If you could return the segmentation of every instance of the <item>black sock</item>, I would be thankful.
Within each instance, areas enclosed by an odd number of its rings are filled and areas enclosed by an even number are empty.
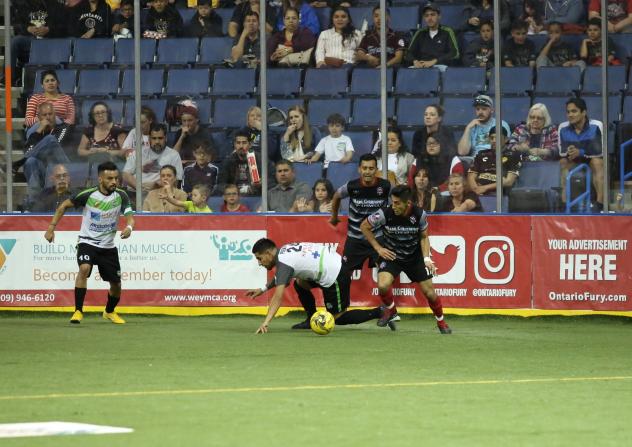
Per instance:
[[[114,297],[110,294],[108,292],[108,300],[105,309],[106,313],[110,313],[114,312],[116,306],[120,300],[120,297]]]
[[[81,288],[75,287],[75,309],[80,311],[83,312],[83,306],[85,297],[87,290],[87,288]]]
[[[311,317],[316,311],[315,299],[311,291],[301,288],[295,281],[294,287],[298,295],[300,301],[307,314],[307,319],[311,318]]]
[[[368,310],[360,309],[349,310],[337,317],[335,321],[337,325],[359,324],[370,320],[379,318],[381,316],[381,312],[379,308],[376,308]]]

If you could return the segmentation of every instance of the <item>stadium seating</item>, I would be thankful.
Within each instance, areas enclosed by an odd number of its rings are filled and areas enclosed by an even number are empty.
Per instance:
[[[409,127],[414,126],[418,127],[423,125],[423,117],[425,109],[428,105],[434,104],[437,98],[401,98],[397,100],[397,110],[396,114],[399,127]]]
[[[323,96],[338,97],[344,95],[347,91],[347,83],[348,71],[343,68],[335,69],[322,68],[318,69],[314,68],[308,68],[305,75],[303,95],[308,96]]]
[[[581,77],[581,69],[575,66],[573,67],[542,67],[537,70],[535,89],[534,95],[570,96],[580,91]]]
[[[546,213],[550,211],[550,204],[546,192],[540,189],[522,188],[511,189],[509,193],[508,204],[508,212],[513,213]]]
[[[479,197],[483,211],[487,213],[492,213],[496,212],[497,202],[497,196],[490,196],[484,195]],[[503,196],[501,200],[501,212],[506,212],[508,208],[508,196]]]
[[[209,70],[204,68],[188,69],[172,69],[167,72],[167,82],[165,91],[165,95],[174,96],[191,96],[196,97],[208,95],[209,91]]]
[[[609,37],[613,40],[615,46],[616,56],[625,64],[627,59],[632,58],[632,34],[626,33],[609,33]]]
[[[486,83],[486,70],[480,67],[464,68],[459,68],[449,67],[443,74],[443,84],[442,93],[446,95],[462,95],[471,96],[477,93],[484,92]]]
[[[161,69],[146,69],[141,71],[141,80],[140,87],[142,96],[157,96],[162,93],[164,80],[164,71]],[[128,68],[123,71],[121,88],[119,92],[119,96],[134,96],[134,70]]]
[[[60,69],[56,71],[59,82],[58,84],[61,92],[70,95],[74,94],[75,90],[77,74],[77,69]],[[43,90],[41,80],[41,76],[42,70],[38,70],[36,73],[34,85],[33,93],[41,93]]]
[[[223,63],[225,59],[231,58],[231,51],[233,44],[233,39],[229,37],[206,37],[201,39],[199,60],[197,65],[218,65]]]
[[[528,67],[500,67],[500,82],[502,94],[510,96],[527,96],[533,89],[533,70]],[[491,69],[488,85],[488,95],[494,95],[495,91],[495,71]]]
[[[380,122],[381,116],[381,102],[380,98],[358,98],[354,100],[351,126],[356,127],[366,127],[377,128]],[[395,102],[393,98],[387,98],[387,117],[393,117],[395,112]]]
[[[381,70],[373,68],[355,68],[352,73],[350,88],[349,92],[350,96],[379,96],[381,92]],[[386,72],[386,89],[387,93],[391,92],[393,88],[393,68],[388,68]]]
[[[267,98],[267,105],[270,109],[272,107],[282,110],[286,115],[289,108],[295,105],[299,105],[304,107],[304,101],[299,98],[291,98],[293,99],[285,98]]]
[[[373,147],[372,135],[372,131],[348,131],[343,133],[348,136],[352,141],[354,148],[354,155],[353,159],[358,160],[361,155],[371,152]]]
[[[327,169],[327,177],[332,183],[335,189],[337,189],[344,184],[350,180],[354,178],[358,177],[357,164],[352,162],[344,164],[337,162],[331,162]]]
[[[419,26],[420,20],[419,5],[406,5],[404,6],[394,6],[390,8],[390,13],[391,17],[390,26],[396,31],[405,33],[414,32]]]
[[[71,65],[105,65],[110,64],[113,60],[114,50],[113,39],[76,39],[74,42],[74,51]]]
[[[116,42],[114,54],[114,64],[123,66],[128,65],[133,65],[135,60],[134,55],[134,39],[120,39]],[[156,39],[141,39],[140,44],[140,62],[144,67],[154,62],[156,50]]]
[[[86,100],[82,102],[81,106],[80,123],[86,126],[89,125],[89,112],[93,104],[98,101],[105,102],[108,106],[112,112],[112,118],[114,123],[120,125],[124,123],[124,101],[117,99],[104,99],[97,98],[90,100]]]
[[[283,68],[279,69],[269,69],[266,74],[267,78],[267,96],[279,96],[290,97],[299,95],[301,86],[301,69],[295,68]]]
[[[368,6],[358,6],[356,7],[350,7],[349,12],[353,23],[356,28],[359,29],[363,28],[363,22],[367,21],[366,22],[366,28],[373,26],[372,13],[372,7]]]
[[[545,104],[548,110],[554,125],[558,125],[563,122],[567,121],[566,112],[566,102],[568,98],[564,97],[535,97],[532,104],[541,103]]]
[[[331,9],[328,7],[324,8],[314,8],[314,9],[319,20],[321,30],[324,30],[330,27],[330,21]]]
[[[582,88],[582,95],[601,95],[602,91],[602,86],[601,77],[602,79],[601,67],[595,66],[590,66],[585,69],[584,74]],[[608,83],[607,87],[610,94],[615,94],[625,90],[627,81],[627,66],[610,66],[608,69]]]
[[[198,38],[166,38],[160,40],[158,44],[157,56],[155,64],[162,65],[181,65],[190,66],[197,61],[198,49]]]
[[[239,96],[244,97],[249,96],[255,92],[255,78],[256,70],[247,68],[216,68],[213,74],[213,84],[211,92],[211,96]]]
[[[29,55],[29,66],[49,66],[64,67],[69,63],[72,53],[72,39],[68,38],[56,39],[31,39],[31,47]]]
[[[603,116],[602,97],[584,97],[587,106],[588,116],[591,119],[596,119],[603,122],[606,122]],[[618,121],[621,108],[621,97],[617,95],[608,96],[608,122]]]
[[[465,4],[444,4],[446,3],[440,5],[441,14],[440,23],[442,25],[450,27],[456,32],[463,26],[465,21],[465,17],[463,12]],[[422,26],[426,26],[422,22]]]
[[[228,31],[228,25],[233,14],[233,8],[217,8],[219,9],[215,9],[215,11],[222,19],[222,30],[223,34],[227,35]],[[317,8],[320,9],[325,9],[323,8]]]
[[[196,8],[178,8],[177,10],[178,12],[182,18],[184,25],[186,26],[188,22],[190,22],[196,12]]]
[[[528,111],[531,105],[531,99],[527,97],[501,97],[501,113],[503,118],[512,128],[521,123],[522,122],[526,122]]]
[[[447,126],[464,126],[472,120],[474,116],[473,113],[472,100],[471,98],[450,97],[445,98],[443,106],[445,110],[445,114],[443,118],[442,123]]]
[[[437,69],[418,69],[413,68],[409,69],[402,69],[398,70],[396,78],[394,91],[397,96],[434,96],[439,92],[440,78],[440,71]]]
[[[152,109],[156,115],[158,122],[163,122],[165,118],[167,103],[166,99],[142,99],[141,104],[148,107]],[[129,126],[131,127],[135,125],[135,101],[132,99],[125,101],[124,124],[125,126]]]
[[[322,177],[323,169],[323,165],[321,162],[306,164],[308,163],[294,163],[294,169],[297,180],[307,183],[311,188],[316,181]]]
[[[246,115],[249,108],[256,105],[256,100],[253,98],[239,98],[235,99],[229,98],[220,98],[214,101],[214,107],[212,123],[212,128],[236,128],[244,126],[246,123]]]
[[[340,98],[336,99],[313,99],[308,102],[308,116],[311,125],[319,127],[327,127],[327,117],[332,114],[337,113],[343,116],[348,123],[351,115],[351,100],[347,98]]]
[[[626,96],[625,98],[624,96],[623,113],[623,121],[628,122],[632,122],[632,96]]]
[[[554,210],[558,202],[561,177],[559,162],[555,161],[539,161],[537,162],[523,162],[516,185],[511,192],[509,202],[510,212],[545,212]]]
[[[212,103],[211,99],[197,99],[193,102],[195,102],[198,108],[198,116],[201,125],[207,125],[210,123],[212,114]]]
[[[118,69],[85,69],[79,72],[76,94],[79,96],[106,97],[112,97],[118,93],[119,87],[119,77],[120,73]]]

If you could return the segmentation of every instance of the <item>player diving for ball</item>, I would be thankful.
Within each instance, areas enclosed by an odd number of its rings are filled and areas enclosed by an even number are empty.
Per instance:
[[[363,221],[360,227],[367,240],[379,255],[378,268],[378,289],[383,301],[386,298],[395,278],[403,271],[411,281],[418,283],[422,292],[425,296],[436,319],[439,330],[442,334],[450,334],[452,331],[445,321],[441,299],[436,295],[432,282],[432,277],[436,272],[436,267],[430,256],[430,248],[427,217],[425,211],[414,205],[412,201],[412,192],[408,186],[397,186],[391,190],[391,206],[383,208],[371,215]],[[396,312],[395,304],[391,297],[390,302],[385,302],[386,307],[382,319],[388,320],[391,314]],[[376,229],[382,229],[383,243],[379,242],[375,236]]]
[[[307,320],[292,327],[294,329],[310,329],[310,317],[316,312],[316,304],[311,289],[318,286],[322,291],[326,309],[335,316],[336,325],[357,324],[382,317],[383,308],[346,310],[350,303],[350,276],[342,267],[342,261],[333,244],[305,242],[290,243],[278,248],[271,239],[262,238],[255,243],[252,250],[259,264],[268,270],[276,269],[274,277],[265,288],[247,291],[247,296],[254,298],[275,287],[274,293],[269,303],[266,317],[255,333],[267,333],[271,322],[282,303],[284,291],[294,277],[294,287],[307,314]]]

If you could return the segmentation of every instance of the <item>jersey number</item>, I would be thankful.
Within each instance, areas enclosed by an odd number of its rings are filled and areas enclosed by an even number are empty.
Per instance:
[[[290,245],[285,247],[284,251],[287,252],[299,252],[302,250],[302,246],[299,244],[292,244]]]
[[[90,260],[90,256],[88,255],[80,255],[78,258],[79,261],[88,261]]]

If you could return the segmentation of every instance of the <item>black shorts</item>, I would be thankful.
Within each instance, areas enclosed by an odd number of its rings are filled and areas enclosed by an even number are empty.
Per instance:
[[[312,288],[317,287],[321,289],[323,294],[324,302],[327,311],[335,315],[346,310],[350,304],[350,277],[343,268],[341,270],[335,282],[329,287],[324,287],[312,281],[307,282]]]
[[[361,269],[364,262],[367,258],[369,260],[368,267],[373,267],[377,265],[378,255],[371,245],[365,239],[356,239],[351,237],[347,237],[344,247],[342,256],[343,268],[350,273],[354,270]]]
[[[89,264],[92,266],[97,265],[99,270],[100,275],[104,281],[119,283],[121,282],[121,271],[117,248],[103,248],[97,247],[84,243],[80,243],[77,247],[77,259],[78,265]],[[91,267],[88,277],[90,276],[92,269]]]
[[[390,261],[380,258],[378,266],[378,272],[388,272],[397,278],[399,274],[403,271],[412,282],[421,282],[432,278],[432,275],[429,274],[425,265],[422,261],[402,262],[404,261]]]

